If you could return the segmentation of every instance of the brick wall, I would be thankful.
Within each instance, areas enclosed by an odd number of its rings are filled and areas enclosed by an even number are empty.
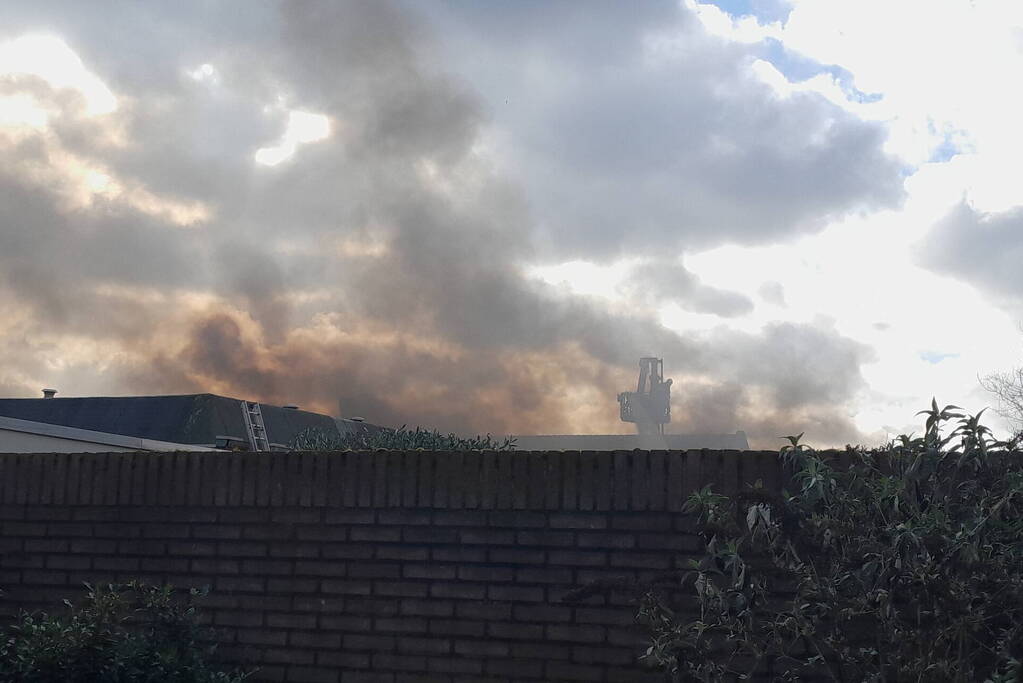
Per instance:
[[[81,584],[138,579],[184,586],[211,586],[204,613],[216,630],[223,660],[261,668],[253,680],[403,683],[417,681],[659,681],[635,663],[644,646],[629,607],[613,597],[595,596],[578,605],[563,601],[566,592],[596,578],[640,579],[682,566],[700,544],[680,506],[690,492],[710,482],[726,493],[757,479],[777,488],[782,476],[775,452],[665,452],[447,453],[382,451],[377,453],[232,454],[208,453],[0,454],[0,614],[10,617],[20,609],[53,608],[63,599],[81,596]]]

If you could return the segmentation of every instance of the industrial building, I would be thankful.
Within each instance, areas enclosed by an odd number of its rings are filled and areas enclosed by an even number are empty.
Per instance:
[[[542,451],[565,450],[597,451],[642,449],[647,450],[688,450],[692,449],[749,450],[746,432],[738,430],[731,434],[665,434],[665,425],[671,422],[671,388],[674,381],[663,377],[663,359],[654,357],[642,357],[639,362],[639,372],[636,390],[617,394],[621,421],[635,425],[637,433],[633,435],[521,435],[515,437],[517,449]]]
[[[54,390],[46,390],[44,399],[0,398],[0,452],[86,452],[132,450],[160,451],[218,449],[265,451],[284,449],[304,430],[319,430],[331,436],[381,428],[356,419],[341,419],[288,406],[274,406],[210,394],[155,396],[56,398]]]

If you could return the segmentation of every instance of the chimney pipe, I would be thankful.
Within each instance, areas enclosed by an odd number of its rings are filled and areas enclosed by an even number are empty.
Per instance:
[[[45,388],[42,390],[44,399],[52,399],[58,393],[56,389],[49,388]]]

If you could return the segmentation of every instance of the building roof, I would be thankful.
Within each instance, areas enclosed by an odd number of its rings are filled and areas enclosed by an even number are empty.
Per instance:
[[[178,444],[213,446],[219,436],[237,437],[248,441],[240,400],[211,394],[189,394],[191,395],[17,399],[0,399],[0,416],[54,425]],[[304,429],[318,429],[330,434],[340,433],[336,418],[312,412],[260,404],[269,442],[288,444]]]
[[[180,450],[199,451],[212,451],[216,449],[190,444],[174,443],[101,432],[0,416],[0,432],[14,432],[39,436],[85,444],[97,444],[101,446],[121,448],[143,451],[176,451]],[[5,450],[4,439],[0,435],[0,451]]]

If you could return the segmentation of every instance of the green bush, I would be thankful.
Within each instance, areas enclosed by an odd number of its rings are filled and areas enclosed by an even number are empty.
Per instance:
[[[374,450],[378,449],[399,450],[425,450],[450,451],[495,450],[503,451],[515,449],[515,440],[509,436],[500,442],[489,434],[467,438],[460,437],[452,433],[445,435],[436,430],[429,430],[419,427],[409,431],[404,425],[396,430],[386,429],[375,431],[362,431],[343,435],[329,434],[317,429],[308,429],[299,433],[289,446],[294,450]]]
[[[78,606],[66,600],[67,612],[62,614],[25,614],[4,632],[0,641],[0,683],[238,683],[248,675],[218,672],[208,662],[214,648],[197,622],[194,599],[203,593],[195,589],[182,596],[169,587],[155,587],[136,582],[125,585],[109,585],[103,588],[87,587],[88,593]]]
[[[759,482],[732,498],[717,494],[709,486],[691,496],[685,510],[695,513],[707,547],[678,584],[646,587],[639,612],[652,642],[646,656],[674,681],[744,680],[773,672],[775,680],[896,681],[1020,681],[1023,656],[1023,458],[1016,442],[996,442],[978,419],[931,404],[923,437],[903,436],[880,449],[847,448],[844,454],[817,453],[792,437],[781,453],[791,475],[793,493],[768,491]],[[673,609],[680,594],[690,602],[685,610]],[[944,437],[942,426],[956,419],[956,428]]]

